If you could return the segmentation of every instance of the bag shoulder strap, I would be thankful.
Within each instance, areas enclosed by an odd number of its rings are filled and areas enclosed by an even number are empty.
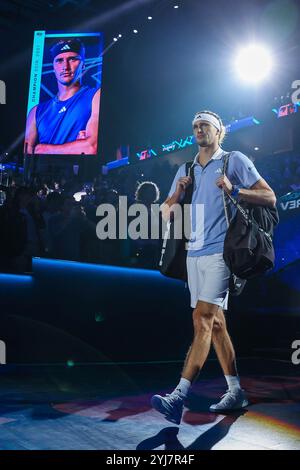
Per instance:
[[[228,203],[229,199],[236,208],[242,215],[247,222],[249,222],[250,218],[246,210],[239,204],[237,200],[233,198],[230,194],[227,194],[223,189],[223,197],[224,207],[227,223],[228,227],[229,226],[230,220],[230,213],[229,215],[230,210],[229,201]],[[223,169],[223,175],[226,175],[226,171],[227,171],[229,159],[231,155],[231,152],[226,154],[224,158]]]
[[[182,202],[186,204],[187,204],[191,203],[192,199],[193,192],[194,188],[194,161],[190,161],[185,163],[185,172],[186,176],[190,176],[192,179],[192,184],[189,186],[188,187],[185,192],[185,196]]]
[[[194,174],[194,164],[193,166],[194,161],[189,161],[187,162],[186,162],[185,166],[185,170],[186,176],[191,176],[193,180]]]
[[[229,201],[227,193],[226,194],[224,190],[222,192],[223,198],[223,202],[225,215],[227,224],[227,228],[229,227],[232,216],[231,210],[230,208]],[[224,157],[223,162],[222,174],[225,176],[226,176],[228,166],[228,162],[230,157],[230,153],[226,153]]]
[[[226,153],[224,157],[223,164],[222,174],[225,175],[226,175],[228,166],[228,163],[231,153]]]

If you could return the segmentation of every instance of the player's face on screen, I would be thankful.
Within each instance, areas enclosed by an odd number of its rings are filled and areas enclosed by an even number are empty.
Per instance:
[[[74,83],[80,79],[82,74],[83,68],[83,62],[81,56],[74,52],[65,52],[60,54],[55,57],[53,63],[54,71],[57,81],[62,84],[68,86]]]

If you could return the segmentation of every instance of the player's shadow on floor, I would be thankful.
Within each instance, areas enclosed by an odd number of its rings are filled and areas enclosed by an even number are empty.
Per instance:
[[[188,450],[210,450],[227,435],[232,425],[240,416],[244,415],[248,411],[244,410],[229,414],[220,421],[198,437],[195,441],[186,448]]]
[[[179,427],[168,427],[161,430],[158,434],[143,441],[137,446],[136,450],[150,450],[155,449],[163,445],[165,446],[165,450],[180,450],[185,448],[180,442],[177,437],[179,431]]]
[[[224,438],[232,425],[238,418],[246,413],[246,409],[241,411],[238,411],[224,417],[223,419],[199,436],[193,443],[186,447],[182,445],[178,438],[179,427],[170,427],[162,429],[158,434],[143,441],[137,446],[136,450],[152,450],[164,445],[165,450],[179,450],[183,449],[188,450],[209,450]]]

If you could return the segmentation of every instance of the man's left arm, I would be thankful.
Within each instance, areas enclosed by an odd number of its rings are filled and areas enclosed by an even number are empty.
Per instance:
[[[92,106],[91,115],[87,124],[85,132],[85,137],[68,143],[55,145],[51,144],[40,144],[35,147],[35,154],[49,154],[47,155],[56,154],[80,154],[95,155],[97,152],[98,128],[99,116],[100,94],[101,92],[99,88],[95,94],[92,101]]]
[[[263,205],[271,207],[275,207],[276,203],[276,197],[274,192],[272,189],[264,179],[260,178],[257,182],[248,189],[243,188],[239,189],[238,196],[238,200],[243,200],[247,202],[252,204]],[[225,190],[229,194],[231,194],[233,190],[233,185],[226,176],[222,176],[216,181],[217,186]]]

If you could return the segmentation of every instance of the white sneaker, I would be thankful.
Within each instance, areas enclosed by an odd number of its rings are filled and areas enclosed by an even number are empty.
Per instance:
[[[210,406],[209,410],[212,412],[220,412],[225,411],[238,410],[246,407],[249,403],[247,399],[243,389],[238,389],[233,391],[227,390],[225,394],[221,398],[219,402]]]
[[[171,422],[176,424],[180,424],[181,419],[183,411],[184,401],[182,397],[178,394],[172,393],[173,394],[168,394],[164,397],[159,395],[154,395],[151,400],[151,404],[154,409],[163,414],[166,419]]]

